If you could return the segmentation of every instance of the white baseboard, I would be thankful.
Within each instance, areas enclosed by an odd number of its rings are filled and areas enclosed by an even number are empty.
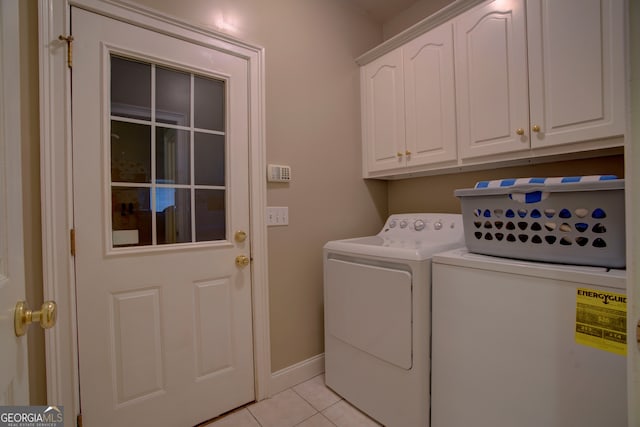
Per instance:
[[[310,379],[324,372],[324,353],[322,353],[273,373],[272,372],[269,388],[269,394],[272,396],[291,387]]]

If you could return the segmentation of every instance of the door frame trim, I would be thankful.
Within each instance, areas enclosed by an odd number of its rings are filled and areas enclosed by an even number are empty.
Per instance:
[[[66,426],[76,425],[71,422],[80,411],[75,293],[74,260],[70,253],[70,231],[73,227],[72,161],[70,75],[67,66],[67,43],[58,39],[58,35],[68,35],[70,27],[70,6],[75,6],[190,42],[214,48],[246,59],[249,65],[249,100],[250,214],[252,265],[252,295],[255,398],[261,400],[270,396],[271,365],[270,352],[267,231],[264,213],[266,206],[265,92],[264,48],[238,40],[228,35],[195,26],[145,8],[122,1],[108,0],[38,0],[39,24],[40,124],[43,276],[44,298],[59,301],[58,327],[47,331],[45,337],[48,404],[66,406]]]

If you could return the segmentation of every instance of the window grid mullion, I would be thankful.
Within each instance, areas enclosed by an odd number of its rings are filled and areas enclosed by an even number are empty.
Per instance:
[[[191,238],[191,242],[196,242],[196,226],[195,203],[195,133],[194,129],[195,121],[194,117],[195,115],[194,90],[195,80],[194,75],[192,72],[190,75],[190,139],[190,182],[191,186],[190,190],[191,194]]]
[[[156,126],[156,65],[152,63],[151,68],[152,72],[151,79],[151,148],[151,206],[150,206],[152,222],[152,245],[157,246],[157,227],[156,204]]]
[[[197,128],[194,126],[186,126],[178,125],[167,123],[158,123],[158,127],[161,127],[171,129],[187,131],[193,129],[198,132],[208,134],[214,135],[225,136],[227,132],[223,131],[219,131]],[[148,125],[152,123],[150,120],[138,119],[111,114],[110,119],[117,122],[137,124]]]
[[[128,182],[112,182],[111,185],[112,187],[123,188],[146,188],[151,189],[152,187],[157,188],[166,188],[185,189],[189,189],[193,188],[199,190],[226,190],[226,186],[197,185],[187,184],[166,184],[156,183],[154,186],[150,183]]]

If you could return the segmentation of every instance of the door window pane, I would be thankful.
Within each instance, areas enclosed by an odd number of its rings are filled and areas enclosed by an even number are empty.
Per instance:
[[[112,244],[114,248],[132,246],[149,246],[227,240],[226,172],[227,138],[225,134],[225,81],[169,68],[164,66],[111,56],[111,127],[110,131]]]
[[[194,139],[194,161],[195,185],[225,186],[225,136],[220,135],[195,132]]]
[[[191,234],[191,197],[189,189],[167,188],[156,188],[156,207],[157,229],[157,244],[187,243],[192,241]]]
[[[111,115],[146,120],[151,120],[151,64],[134,61],[115,56],[111,56]]]
[[[190,126],[190,113],[191,83],[190,75],[184,72],[158,67],[156,69],[156,121],[162,123],[166,123],[186,126]]]
[[[161,127],[157,126],[156,131],[156,182],[163,184],[190,184],[190,150],[189,131]]]
[[[112,187],[112,228],[113,246],[118,247],[152,245],[152,219],[150,207],[150,193],[148,188],[140,188]]]
[[[111,170],[112,182],[151,183],[151,126],[147,125],[122,122],[111,120]]]
[[[224,240],[226,236],[225,201],[225,190],[195,189],[195,201],[196,241],[203,241]]]
[[[197,128],[223,132],[225,129],[225,92],[225,82],[219,80],[207,78],[199,76],[194,76],[194,100],[195,104],[194,121],[194,126]]]

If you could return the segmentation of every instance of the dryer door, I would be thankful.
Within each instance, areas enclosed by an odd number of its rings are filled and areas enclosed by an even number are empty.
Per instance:
[[[325,302],[327,333],[364,352],[404,369],[412,369],[412,274],[408,271],[335,259],[327,259],[325,269],[326,302]]]

